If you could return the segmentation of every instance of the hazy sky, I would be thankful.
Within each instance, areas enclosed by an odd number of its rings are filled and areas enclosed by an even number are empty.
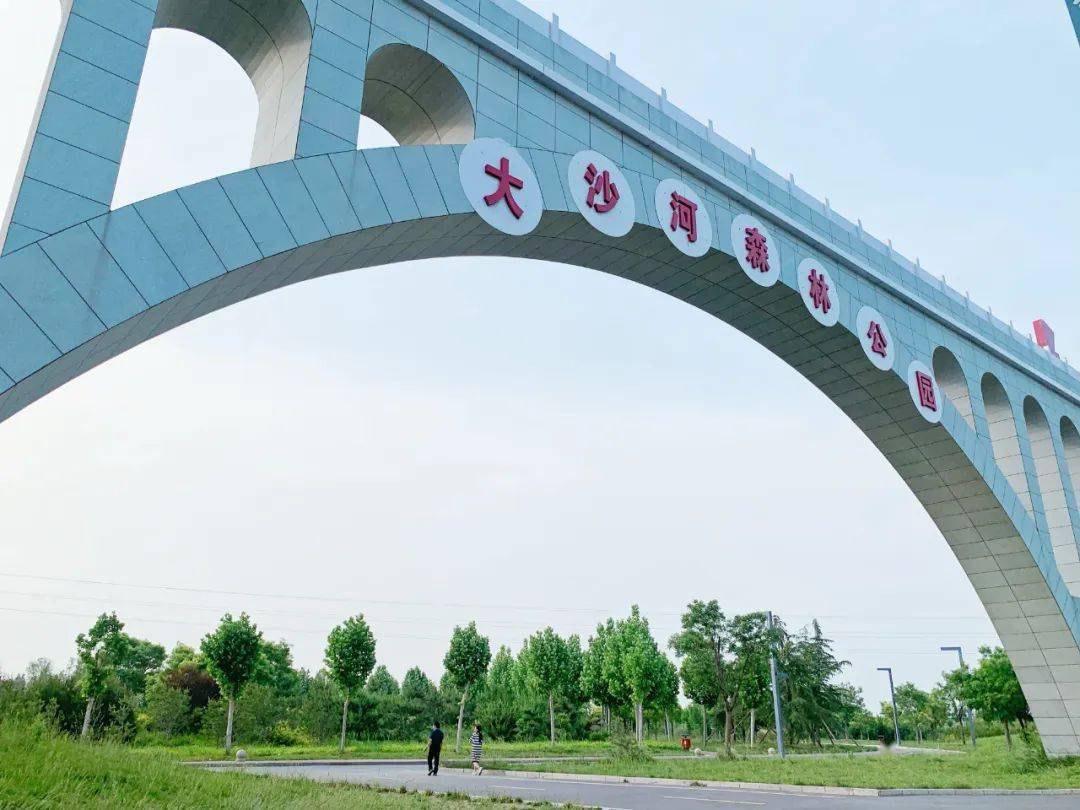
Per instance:
[[[95,369],[0,426],[0,671],[16,672],[41,655],[66,664],[76,635],[101,610],[116,608],[132,633],[166,643],[197,643],[225,609],[249,611],[269,637],[292,641],[298,664],[317,669],[328,628],[352,613],[364,611],[378,635],[378,658],[399,677],[415,663],[437,678],[452,625],[474,617],[493,642],[513,645],[542,625],[587,636],[598,620],[639,603],[664,642],[688,599],[717,598],[729,612],[772,608],[797,627],[818,615],[872,706],[888,692],[876,666],[929,687],[950,660],[937,646],[961,642],[970,654],[995,636],[971,587],[931,521],[876,450],[819,392],[766,351],[720,322],[660,293],[591,271],[537,262],[471,259],[407,264],[340,275],[272,293],[184,326]],[[1079,48],[1060,0],[1009,3],[832,1],[819,3],[599,0],[529,5],[602,53],[615,50],[620,65],[717,129],[852,218],[1025,331],[1036,316],[1056,326],[1062,352],[1080,357],[1077,326],[1080,184]],[[185,33],[155,32],[117,193],[118,205],[247,165],[256,111],[254,93],[240,69],[215,47]],[[0,134],[0,187],[10,186],[58,20],[55,3],[0,0],[4,119]]]

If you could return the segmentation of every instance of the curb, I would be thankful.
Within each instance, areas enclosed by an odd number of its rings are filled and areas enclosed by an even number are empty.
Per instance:
[[[690,780],[643,777],[484,769],[488,773],[497,776],[544,780],[552,779],[599,783],[610,783],[690,788],[699,787],[772,792],[790,794],[883,798],[909,796],[1080,796],[1080,789],[1070,788],[1048,789],[1010,789],[988,788],[979,789],[925,788],[904,788],[888,789],[759,783],[704,780]],[[448,771],[467,773],[467,769],[447,768]]]

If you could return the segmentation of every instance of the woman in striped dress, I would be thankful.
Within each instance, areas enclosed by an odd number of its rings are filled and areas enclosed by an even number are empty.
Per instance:
[[[480,760],[482,755],[483,741],[481,726],[476,724],[470,739],[470,743],[472,767],[473,772],[480,776],[484,772],[484,768],[480,764]]]

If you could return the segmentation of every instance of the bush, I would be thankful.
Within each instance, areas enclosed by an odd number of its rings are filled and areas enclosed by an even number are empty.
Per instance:
[[[185,733],[193,728],[193,715],[188,693],[181,689],[174,688],[158,680],[154,680],[146,690],[145,711],[148,727],[152,730],[162,732],[167,737]]]
[[[286,721],[279,721],[271,730],[267,738],[268,743],[279,746],[309,746],[314,744],[313,738],[302,729],[293,726]]]
[[[643,746],[639,745],[634,735],[622,729],[612,731],[610,736],[611,748],[610,759],[620,762],[647,762],[654,759]]]

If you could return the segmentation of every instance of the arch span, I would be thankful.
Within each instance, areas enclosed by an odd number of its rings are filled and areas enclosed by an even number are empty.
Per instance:
[[[186,321],[254,295],[323,274],[423,257],[493,255],[530,257],[603,270],[668,293],[726,321],[777,354],[825,393],[878,447],[937,524],[1000,632],[1050,754],[1080,754],[1080,607],[1058,569],[1045,522],[1033,507],[1034,470],[1021,405],[1030,393],[1056,415],[1080,413],[1080,375],[1031,345],[882,243],[721,137],[558,29],[510,0],[501,0],[495,19],[462,3],[385,0],[349,4],[298,0],[73,0],[65,26],[0,258],[0,420],[112,356]],[[216,32],[268,98],[258,155],[287,157],[299,106],[296,156],[197,184],[109,212],[118,163],[157,7],[178,25],[204,30],[228,4],[262,23],[249,41],[232,40],[238,30]],[[409,73],[416,80],[395,85],[381,111],[374,90],[366,103],[401,140],[445,140],[464,122],[464,105],[429,92],[446,78],[430,58],[444,62],[476,102],[473,149],[443,145],[354,152],[367,81]],[[949,364],[943,360],[945,396],[931,366],[938,345],[954,347],[981,388],[988,436],[973,430],[956,403]],[[528,209],[493,208],[512,188],[520,191]],[[505,155],[511,144],[523,151],[513,155],[529,182],[512,173]],[[301,96],[288,66],[308,64]],[[626,205],[601,221],[595,219],[621,194]],[[971,413],[980,432],[983,413]]]
[[[167,253],[154,262],[117,252],[135,278],[184,270],[186,278],[201,271],[203,279],[152,305],[145,306],[68,349],[0,395],[1,420],[57,386],[137,344],[202,315],[264,292],[322,275],[420,258],[496,255],[557,261],[611,273],[672,295],[735,326],[787,362],[839,406],[886,457],[937,524],[990,615],[1014,663],[1050,751],[1073,751],[1079,744],[1071,723],[1080,724],[1080,705],[1065,700],[1080,689],[1080,648],[1070,627],[1077,611],[1045,550],[1043,537],[1011,488],[997,485],[1000,469],[949,400],[942,403],[943,419],[935,424],[919,413],[905,379],[898,373],[880,371],[871,364],[855,331],[854,316],[845,316],[842,327],[825,328],[809,313],[793,281],[767,288],[754,283],[728,251],[715,248],[698,260],[678,252],[644,205],[630,233],[617,239],[597,233],[564,195],[560,183],[543,182],[544,211],[539,227],[527,236],[510,237],[483,222],[466,199],[457,178],[458,152],[446,146],[399,148],[337,154],[262,167],[161,196],[106,215],[94,230],[105,235],[146,227]],[[12,254],[6,264],[27,269],[40,251],[55,253],[62,234]],[[570,156],[538,150],[525,150],[534,166],[549,162],[565,170]],[[222,222],[219,194],[238,203],[239,216]],[[405,196],[411,188],[429,188],[433,197]],[[44,304],[27,295],[26,304],[44,316]],[[988,381],[991,401],[999,411],[1003,400]],[[0,282],[12,278],[0,262]],[[226,254],[228,265],[213,257]]]

